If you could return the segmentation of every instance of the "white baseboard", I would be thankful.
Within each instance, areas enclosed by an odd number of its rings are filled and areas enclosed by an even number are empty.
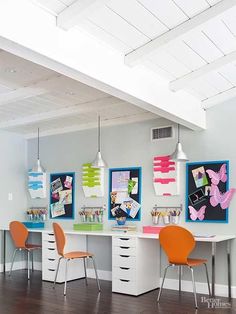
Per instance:
[[[112,273],[111,271],[97,270],[99,279],[104,280],[106,280],[111,281],[112,279]],[[89,278],[93,278],[93,279],[95,278],[95,274],[94,269],[90,268],[88,268],[87,271],[87,275]]]
[[[25,262],[23,261],[16,261],[13,266],[13,270],[17,270],[24,269],[25,267]],[[5,264],[6,270],[6,271],[10,271],[11,263],[7,263]],[[3,272],[3,264],[0,264],[0,272]]]
[[[228,297],[228,287],[229,286],[225,285],[216,284],[215,287],[215,295],[217,296]],[[164,285],[164,288],[174,290],[178,290],[179,288],[179,283],[177,279],[170,279],[166,278]],[[208,290],[207,283],[197,282],[196,283],[196,287],[197,293],[204,294],[208,294]],[[181,287],[182,291],[191,292],[193,291],[192,285],[191,281],[182,280],[181,284],[182,283]],[[232,285],[232,291],[231,289],[232,294],[232,298],[236,298],[236,287]],[[160,278],[160,285],[162,281],[162,278]]]

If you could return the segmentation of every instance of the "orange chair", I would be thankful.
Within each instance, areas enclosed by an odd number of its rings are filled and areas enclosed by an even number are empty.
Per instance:
[[[26,243],[26,242],[28,238],[28,231],[24,224],[18,221],[12,221],[9,226],[11,236],[15,246],[16,247],[14,251],[11,265],[9,275],[11,275],[12,270],[17,250],[18,251],[27,251],[27,260],[28,278],[29,281],[30,277],[30,266],[29,268],[30,260],[30,255],[31,253],[32,265],[32,271],[34,270],[33,263],[33,251],[37,249],[41,249],[41,245],[36,244],[32,244]]]
[[[96,279],[99,292],[101,291],[99,280],[98,278],[96,265],[95,260],[93,254],[87,252],[75,251],[66,253],[65,254],[64,249],[66,242],[66,238],[63,230],[59,224],[57,223],[53,223],[53,228],[56,241],[57,250],[60,257],[58,261],[58,263],[54,281],[54,289],[55,287],[56,281],[59,269],[61,259],[65,259],[66,261],[65,274],[64,295],[65,296],[66,295],[67,281],[67,274],[68,262],[72,259],[83,259],[85,276],[86,286],[87,284],[87,275],[85,259],[90,258],[92,259],[95,272]]]
[[[189,254],[191,253],[195,246],[195,240],[192,234],[186,229],[182,227],[178,226],[171,226],[166,227],[161,230],[159,236],[160,244],[163,249],[168,257],[169,265],[165,268],[164,275],[160,290],[158,295],[157,302],[159,302],[161,295],[167,271],[169,267],[174,266],[179,266],[179,289],[181,292],[181,266],[187,266],[191,271],[192,280],[194,297],[195,301],[195,307],[198,308],[195,282],[194,278],[193,267],[203,265],[205,266],[209,295],[211,295],[210,289],[209,278],[207,268],[207,263],[206,265],[207,260],[203,259],[196,259],[188,258]]]

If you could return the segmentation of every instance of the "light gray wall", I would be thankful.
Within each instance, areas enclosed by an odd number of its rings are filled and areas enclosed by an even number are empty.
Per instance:
[[[185,168],[182,164],[181,175],[181,195],[174,197],[159,197],[155,196],[152,184],[152,156],[172,153],[175,147],[176,139],[154,142],[150,141],[150,131],[152,127],[172,124],[164,119],[159,119],[151,121],[127,125],[117,126],[102,129],[102,153],[110,167],[141,166],[143,171],[142,186],[142,220],[137,226],[151,224],[150,212],[154,204],[173,206],[185,202]],[[181,128],[181,141],[185,150],[191,161],[199,161],[229,159],[230,163],[230,187],[236,187],[236,152],[234,141],[236,128],[234,118],[236,114],[236,108],[233,101],[214,107],[208,111],[207,118],[208,130],[199,132],[194,132],[185,128]],[[81,167],[83,163],[94,160],[97,144],[96,130],[88,130],[67,134],[41,138],[41,160],[48,172],[76,171],[76,216],[75,221],[65,222],[63,224],[71,227],[73,223],[78,221],[78,209],[83,205],[100,205],[107,204],[107,181],[106,185],[106,194],[104,198],[98,199],[86,199],[83,194],[81,186]],[[198,233],[236,234],[236,222],[234,210],[236,205],[236,195],[232,201],[230,207],[228,224],[205,223],[184,223],[184,214],[181,218],[181,224]],[[226,283],[226,267],[222,266],[226,264],[224,245],[219,245],[216,267],[221,266],[221,271],[217,273],[216,283]],[[30,140],[28,144],[28,164],[30,168],[35,161],[36,151],[36,140]],[[109,246],[105,239],[103,243],[93,238],[89,243],[91,250],[98,250],[97,245],[101,251],[106,250]],[[194,254],[199,257],[210,257],[210,247],[206,245],[199,245]],[[104,262],[98,260],[99,269],[111,270],[111,257],[109,252]],[[47,200],[29,200],[29,205],[47,205]],[[197,280],[204,281],[203,272],[199,270]],[[236,259],[235,244],[233,244],[233,265]],[[233,285],[236,285],[236,275],[233,269]],[[176,277],[175,273],[170,273],[170,277]],[[106,220],[104,225],[112,224]],[[184,274],[184,278],[189,278],[188,274]],[[166,262],[163,256],[162,265]]]
[[[24,214],[26,210],[27,206],[26,187],[27,170],[26,163],[26,140],[21,136],[16,135],[12,133],[1,131],[0,136],[1,153],[0,158],[1,162],[0,163],[1,183],[0,196],[1,201],[0,204],[0,226],[8,226],[9,222],[13,220],[24,220],[25,216]],[[11,256],[13,246],[11,240],[7,236],[7,243],[8,247],[7,254],[7,261],[9,261],[9,255]],[[13,197],[12,201],[8,201],[8,193],[12,193]],[[2,233],[1,236],[1,247],[3,247],[2,244]],[[1,261],[2,259],[2,253],[1,255]]]

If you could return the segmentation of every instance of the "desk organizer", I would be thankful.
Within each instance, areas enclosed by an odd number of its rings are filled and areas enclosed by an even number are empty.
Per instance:
[[[73,228],[74,230],[83,231],[96,231],[103,230],[103,224],[97,223],[79,223],[77,224],[73,224]]]
[[[163,227],[161,226],[143,226],[143,233],[158,234],[159,234],[161,230]]]
[[[82,169],[83,172],[82,177],[82,185],[85,197],[103,197],[104,195],[104,169],[97,168],[93,168],[91,163],[85,163],[87,164],[83,164]]]
[[[23,222],[23,223],[26,227],[31,229],[34,228],[44,228],[45,225],[44,222],[38,221],[40,222],[32,221],[26,221],[28,222]]]

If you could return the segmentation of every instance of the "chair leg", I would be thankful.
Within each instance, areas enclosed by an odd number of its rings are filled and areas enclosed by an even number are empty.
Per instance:
[[[179,267],[179,292],[181,292],[181,278],[182,272],[181,274],[182,270],[182,266],[180,264]]]
[[[30,279],[30,250],[27,250],[27,277],[29,281]]]
[[[64,296],[66,296],[67,284],[67,277],[68,267],[68,263],[69,259],[66,259],[65,272],[65,277],[64,292]]]
[[[13,255],[10,269],[9,276],[11,276],[13,266],[16,254],[16,253],[18,250],[19,249],[15,249]]]
[[[172,265],[169,265],[165,268],[163,280],[161,286],[159,290],[157,301],[158,302],[159,302],[161,295],[164,284],[165,279],[168,268]]]
[[[85,258],[83,258],[84,267],[85,279],[86,285],[88,285],[87,276],[86,263]]]
[[[96,264],[95,259],[93,256],[91,256],[93,263],[95,273],[97,284],[98,290],[100,293],[101,289],[99,279],[98,277]]]
[[[208,264],[204,263],[206,274],[207,282],[208,286],[209,296],[211,296],[211,292],[210,288],[209,277],[208,272],[207,265]]]
[[[55,275],[53,288],[55,289],[55,286],[56,282],[59,269],[60,262],[62,258],[61,256],[58,261],[57,267]]]
[[[195,307],[197,310],[198,307],[197,300],[196,287],[194,277],[193,268],[189,266],[189,267],[191,271],[192,280],[193,288],[194,297],[195,303]]]
[[[34,263],[33,254],[33,250],[31,250],[31,258],[32,266],[31,269],[33,273],[34,270]]]

